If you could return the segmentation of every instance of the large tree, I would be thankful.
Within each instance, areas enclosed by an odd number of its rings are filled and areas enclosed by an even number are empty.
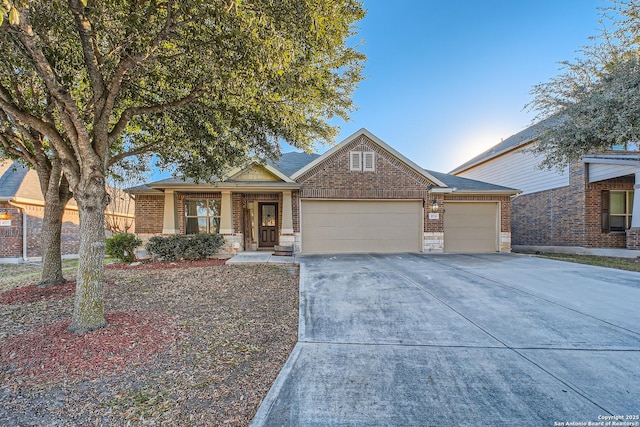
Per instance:
[[[250,155],[273,156],[279,152],[279,140],[307,150],[317,141],[331,141],[337,130],[326,121],[337,115],[345,119],[353,107],[351,97],[362,71],[364,56],[347,43],[357,21],[365,15],[360,2],[353,0],[245,0],[183,0],[129,1],[33,0],[20,4],[16,2],[0,28],[0,55],[11,62],[12,71],[16,76],[31,75],[39,89],[28,94],[42,111],[22,108],[15,86],[3,87],[0,104],[10,128],[19,126],[42,134],[60,164],[80,211],[80,252],[72,331],[85,332],[104,326],[103,259],[105,251],[104,210],[109,201],[104,179],[110,166],[126,158],[154,151],[165,164],[173,163],[186,174],[204,180]]]
[[[542,165],[548,167],[568,165],[581,159],[585,154],[604,151],[616,145],[625,147],[640,140],[640,3],[636,1],[613,0],[609,6],[601,9],[602,31],[592,39],[593,44],[580,49],[580,57],[572,61],[562,61],[562,72],[547,82],[534,86],[532,91],[533,99],[528,106],[538,113],[536,120],[553,118],[540,136],[534,151],[545,156]]]

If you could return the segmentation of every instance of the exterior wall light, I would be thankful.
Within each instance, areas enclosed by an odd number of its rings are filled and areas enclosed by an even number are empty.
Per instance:
[[[432,207],[432,211],[434,212],[438,211],[439,206],[438,203],[437,199],[433,199],[431,207]]]
[[[0,213],[0,220],[10,220],[11,218],[10,214],[8,213]]]

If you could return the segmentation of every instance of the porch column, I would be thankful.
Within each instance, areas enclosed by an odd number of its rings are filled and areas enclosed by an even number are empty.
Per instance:
[[[233,216],[232,202],[231,191],[224,191],[224,189],[221,193],[221,203],[220,224],[220,228],[219,233],[222,235],[233,235],[234,232],[233,227],[233,221],[232,214]]]
[[[290,190],[284,190],[283,193],[282,219],[281,230],[281,235],[293,235],[294,231],[293,229],[292,206],[292,195]]]
[[[632,209],[632,217],[631,228],[640,228],[640,171],[635,173],[634,198]]]
[[[164,193],[165,193],[164,205],[163,228],[162,234],[178,234],[177,223],[176,199],[175,194],[173,190],[166,189]]]

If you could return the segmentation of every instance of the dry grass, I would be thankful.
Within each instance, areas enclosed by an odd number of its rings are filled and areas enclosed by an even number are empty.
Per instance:
[[[590,255],[564,254],[548,253],[538,253],[537,256],[558,260],[583,264],[612,268],[631,271],[640,271],[640,260],[637,258],[627,258],[609,257]]]
[[[247,425],[251,419],[296,342],[298,306],[298,274],[277,267],[263,266],[240,267],[223,265],[214,266],[162,269],[107,269],[108,283],[105,290],[106,311],[113,314],[113,327],[132,335],[131,325],[116,325],[115,319],[148,319],[151,313],[160,313],[157,322],[146,326],[145,333],[172,337],[165,346],[157,346],[157,340],[129,340],[125,352],[116,345],[124,335],[105,332],[95,338],[106,353],[99,358],[104,365],[60,375],[63,358],[84,357],[84,363],[91,359],[83,355],[86,345],[66,345],[71,354],[59,354],[55,351],[39,357],[39,348],[51,348],[51,344],[65,336],[62,332],[52,332],[47,336],[43,331],[64,331],[60,326],[71,318],[74,298],[61,294],[61,299],[49,296],[32,302],[0,304],[0,346],[30,343],[28,364],[9,363],[10,353],[0,361],[0,425],[9,427],[38,425],[97,426],[157,425],[182,426]],[[0,292],[37,283],[38,266],[0,266]],[[154,342],[158,348],[140,360],[140,347],[146,341]],[[38,357],[53,359],[33,370]],[[55,367],[57,375],[47,374],[46,366]],[[35,338],[47,343],[34,342]]]

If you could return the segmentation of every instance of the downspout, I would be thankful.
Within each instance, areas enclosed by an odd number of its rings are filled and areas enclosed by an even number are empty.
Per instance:
[[[22,241],[23,247],[22,254],[24,262],[28,262],[27,238],[27,230],[28,232],[27,223],[27,216],[26,209],[20,206],[9,200],[8,203],[13,206],[19,209],[22,213],[22,217],[23,233],[22,237],[23,243]]]

